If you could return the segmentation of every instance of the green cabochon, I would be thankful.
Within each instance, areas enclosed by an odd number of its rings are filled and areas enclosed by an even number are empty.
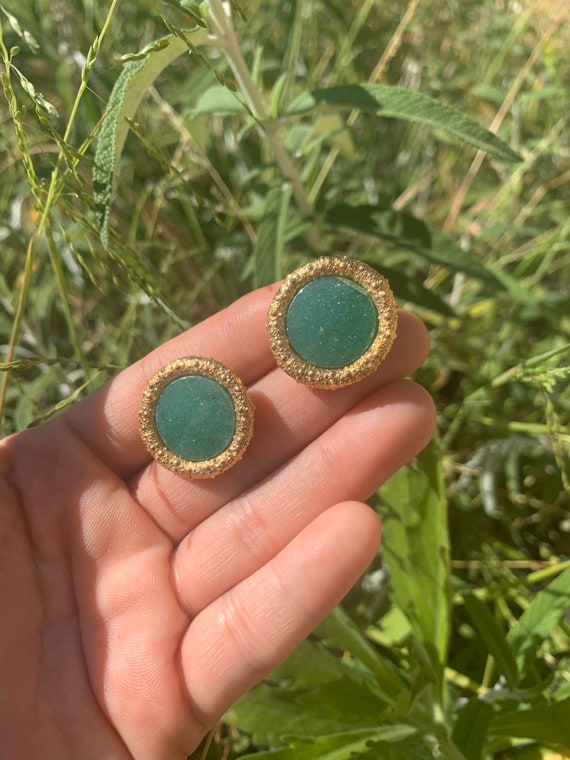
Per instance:
[[[227,449],[232,441],[236,431],[236,415],[234,403],[231,395],[226,388],[208,377],[197,375],[189,375],[174,380],[166,386],[158,398],[155,409],[155,422],[157,431],[165,446],[178,456],[191,461],[203,461],[217,456]]]
[[[361,286],[348,278],[333,276],[323,276],[304,285],[293,298],[287,311],[286,322],[287,337],[293,350],[306,362],[321,368],[339,368],[347,366],[359,359],[372,345],[378,331],[378,314],[373,301]]]

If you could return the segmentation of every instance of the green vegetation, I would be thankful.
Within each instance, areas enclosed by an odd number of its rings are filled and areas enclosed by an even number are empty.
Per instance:
[[[221,0],[2,1],[0,48],[3,95],[0,99],[0,342],[3,348],[0,406],[5,433],[40,422],[88,392],[165,339],[319,253],[347,252],[372,264],[388,277],[400,302],[418,313],[431,329],[434,350],[417,379],[432,392],[439,409],[439,439],[384,487],[374,500],[384,520],[384,543],[376,564],[345,601],[274,675],[236,704],[202,753],[210,758],[370,759],[533,760],[570,756],[570,480],[569,457],[570,255],[569,4],[545,0],[270,0],[233,4],[232,22]]]

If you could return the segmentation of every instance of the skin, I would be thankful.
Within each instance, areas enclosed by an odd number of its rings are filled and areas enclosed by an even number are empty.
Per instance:
[[[265,330],[267,310],[276,286],[254,292],[134,364],[93,395],[50,422],[0,441],[0,756],[5,760],[47,758],[92,760],[179,760],[192,752],[227,708],[242,694],[272,671],[345,595],[374,558],[382,535],[376,514],[362,502],[428,443],[434,428],[434,409],[428,394],[406,377],[426,358],[429,340],[424,326],[410,314],[401,313],[397,340],[388,358],[375,375],[353,386],[335,391],[318,391],[300,385],[276,368]],[[255,436],[242,461],[216,479],[193,481],[167,471],[149,459],[138,433],[138,409],[144,385],[155,371],[175,358],[190,355],[210,356],[223,362],[247,384],[256,409]]]

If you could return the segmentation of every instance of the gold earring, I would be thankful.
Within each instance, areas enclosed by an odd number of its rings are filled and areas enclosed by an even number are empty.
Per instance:
[[[397,320],[397,305],[387,280],[366,263],[347,257],[322,257],[296,270],[285,279],[270,306],[268,318],[268,329],[272,349],[278,365],[298,382],[321,389],[334,389],[360,381],[375,371],[388,354],[396,336]]]
[[[160,370],[150,379],[145,388],[139,415],[141,437],[151,456],[167,469],[194,478],[211,478],[227,470],[241,458],[252,437],[254,408],[243,384],[225,365],[210,358],[190,357],[175,360]]]

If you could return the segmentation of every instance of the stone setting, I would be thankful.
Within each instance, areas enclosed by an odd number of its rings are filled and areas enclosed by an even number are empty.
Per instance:
[[[156,429],[165,446],[178,456],[187,460],[202,461],[218,456],[228,448],[235,434],[236,417],[234,404],[231,396],[224,386],[210,378],[198,375],[188,375],[174,380],[164,388],[155,405],[155,423]]]
[[[300,358],[318,367],[336,369],[352,364],[360,358],[372,345],[378,329],[378,315],[373,300],[360,285],[350,279],[329,275],[312,280],[301,288],[294,296],[287,311],[286,320],[287,336],[292,348]]]
[[[296,270],[286,278],[273,300],[269,309],[268,328],[272,349],[279,366],[299,382],[321,389],[334,389],[357,382],[375,371],[387,355],[396,336],[397,320],[397,306],[387,280],[366,263],[347,257],[322,257]]]
[[[252,436],[254,410],[244,385],[222,364],[212,359],[200,357],[191,357],[176,360],[157,372],[147,384],[143,396],[139,418],[142,439],[151,456],[167,469],[194,478],[213,477],[225,471],[241,458]]]

